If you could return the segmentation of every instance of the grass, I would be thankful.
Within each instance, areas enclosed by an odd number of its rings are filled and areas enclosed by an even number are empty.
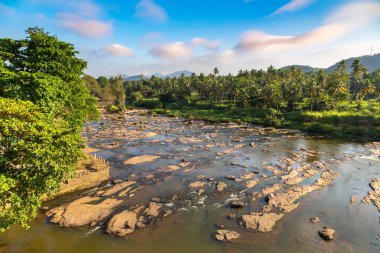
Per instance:
[[[161,114],[174,117],[183,117],[191,119],[198,119],[216,123],[223,122],[235,122],[240,123],[247,122],[259,125],[272,126],[283,128],[297,129],[312,135],[317,135],[340,140],[361,142],[380,141],[380,103],[377,101],[364,101],[360,103],[341,103],[336,106],[334,110],[314,112],[310,111],[300,111],[281,113],[273,109],[253,108],[239,108],[227,102],[218,104],[205,101],[201,101],[180,107],[172,106],[162,109],[152,109],[150,113]]]

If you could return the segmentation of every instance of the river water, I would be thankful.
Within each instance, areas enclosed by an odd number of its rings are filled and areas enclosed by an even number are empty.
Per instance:
[[[372,178],[380,178],[380,161],[368,145],[347,143],[329,140],[311,138],[295,132],[256,128],[249,125],[220,124],[214,125],[198,121],[190,122],[181,119],[147,115],[130,114],[123,117],[103,116],[101,122],[89,124],[84,134],[90,147],[94,149],[92,153],[107,159],[111,165],[110,175],[124,180],[134,174],[143,188],[133,197],[125,201],[125,207],[148,202],[153,197],[160,197],[168,205],[173,195],[180,196],[181,201],[176,202],[173,214],[142,229],[136,229],[133,233],[123,238],[105,234],[104,224],[96,227],[64,228],[49,223],[43,211],[30,224],[30,229],[25,230],[16,226],[0,235],[0,252],[51,253],[138,252],[150,253],[196,252],[380,252],[380,213],[374,205],[359,202],[370,189],[368,184]],[[278,165],[281,159],[301,150],[313,150],[315,155],[306,156],[303,162],[311,164],[315,161],[335,161],[328,167],[341,174],[332,185],[310,193],[301,199],[299,207],[284,216],[276,225],[272,232],[260,233],[246,229],[239,223],[239,219],[229,220],[226,216],[233,211],[237,217],[253,211],[259,211],[266,204],[262,198],[256,201],[250,201],[251,193],[260,191],[264,187],[281,181],[279,176],[273,176],[270,172],[262,168],[267,165]],[[188,188],[189,183],[197,180],[198,175],[226,182],[231,188],[227,194],[216,194],[213,187],[206,188],[204,194],[198,195],[196,191]],[[251,189],[245,189],[241,183],[224,179],[226,175],[240,176],[251,171],[259,172],[262,177],[261,183]],[[213,239],[213,235],[217,229],[216,224],[223,224],[226,229],[237,231],[242,235],[238,240],[226,242],[218,242]],[[87,194],[88,190],[62,196],[43,205],[51,207],[66,203]],[[125,165],[124,160],[138,155],[156,155],[161,157],[153,162],[134,165]],[[336,238],[329,242],[322,240],[317,233],[324,225],[336,229]],[[233,210],[228,206],[228,200],[234,197],[243,199],[249,203],[243,209]],[[192,169],[184,170],[166,171],[167,166],[179,164],[183,161],[189,161]],[[138,133],[154,133],[158,135],[145,138],[137,137]],[[320,222],[313,224],[308,219],[314,216],[319,217]],[[355,204],[350,204],[350,197],[354,194],[357,200]],[[315,181],[314,177],[301,182],[305,184]],[[119,135],[129,131],[137,136]],[[145,180],[147,175],[154,175],[154,180]]]

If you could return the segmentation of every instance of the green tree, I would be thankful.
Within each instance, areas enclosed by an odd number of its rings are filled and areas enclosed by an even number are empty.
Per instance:
[[[68,134],[67,131],[70,127],[65,120],[53,120],[44,113],[43,110],[31,102],[4,98],[0,98],[0,212],[0,231],[3,231],[16,222],[27,228],[27,222],[35,216],[40,203],[41,195],[58,189],[59,184],[61,180],[68,177],[73,171],[75,165],[82,154],[79,148],[82,142],[79,135]]]
[[[95,118],[97,114],[95,99],[90,93],[82,77],[86,62],[75,57],[77,52],[71,44],[61,41],[38,28],[31,28],[26,31],[28,35],[26,39],[17,40],[7,39],[0,39],[0,184],[0,231],[4,230],[14,223],[18,223],[23,226],[27,226],[26,222],[34,217],[39,206],[42,194],[48,194],[57,189],[60,182],[71,174],[75,165],[83,154],[81,148],[83,143],[80,134],[84,122],[90,118]]]

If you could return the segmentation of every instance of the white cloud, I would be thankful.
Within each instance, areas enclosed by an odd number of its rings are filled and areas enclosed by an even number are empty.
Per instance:
[[[276,15],[285,12],[289,12],[297,10],[307,6],[313,2],[315,0],[291,0],[290,2],[281,7],[275,11],[272,15]]]
[[[114,43],[114,44],[105,45],[102,50],[107,54],[114,56],[125,56],[130,57],[134,55],[134,52],[129,48],[123,45]]]
[[[143,18],[149,19],[155,21],[163,22],[167,20],[167,15],[166,11],[152,0],[141,0],[136,6],[136,16]]]
[[[141,47],[146,48],[150,48],[155,47],[161,44],[164,38],[162,34],[155,32],[150,32],[141,37],[139,41]]]
[[[100,38],[105,36],[111,34],[112,30],[112,22],[105,22],[95,19],[88,19],[69,13],[60,13],[57,15],[58,19],[58,23],[61,27],[65,29],[73,32],[83,37],[92,38]]]
[[[168,60],[189,57],[193,54],[190,48],[186,46],[184,42],[172,42],[174,43],[170,43],[158,46],[152,49],[151,49],[149,53],[153,56],[160,59],[166,59]]]
[[[238,51],[249,51],[258,53],[273,52],[277,51],[282,52],[292,50],[299,50],[305,48],[309,48],[313,46],[322,45],[337,40],[370,23],[380,17],[380,3],[369,1],[357,2],[346,5],[340,8],[329,17],[323,25],[312,30],[296,36],[280,36],[272,35],[256,30],[246,31],[239,42],[235,47]]]
[[[189,44],[194,47],[203,47],[210,50],[215,50],[219,49],[219,45],[220,45],[219,41],[214,40],[212,41],[202,38],[196,37],[191,40]]]

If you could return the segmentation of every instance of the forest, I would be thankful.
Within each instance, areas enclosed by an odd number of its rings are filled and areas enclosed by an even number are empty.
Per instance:
[[[179,116],[216,122],[247,122],[267,126],[292,128],[301,130],[311,134],[340,139],[361,141],[380,140],[380,70],[370,73],[362,63],[357,59],[349,66],[342,60],[330,75],[325,69],[306,73],[299,68],[275,69],[272,65],[266,70],[239,71],[238,75],[219,75],[219,71],[216,67],[210,75],[203,74],[187,76],[182,75],[178,78],[160,78],[153,76],[151,78],[132,81],[127,80],[123,82],[121,76],[108,79],[102,76],[97,79],[90,76],[84,77],[91,92],[110,106],[111,110],[116,111],[122,109],[124,97],[128,106],[141,107],[152,109],[152,113],[164,114],[172,116]],[[123,83],[124,93],[120,90]],[[353,70],[348,73],[349,67]]]

